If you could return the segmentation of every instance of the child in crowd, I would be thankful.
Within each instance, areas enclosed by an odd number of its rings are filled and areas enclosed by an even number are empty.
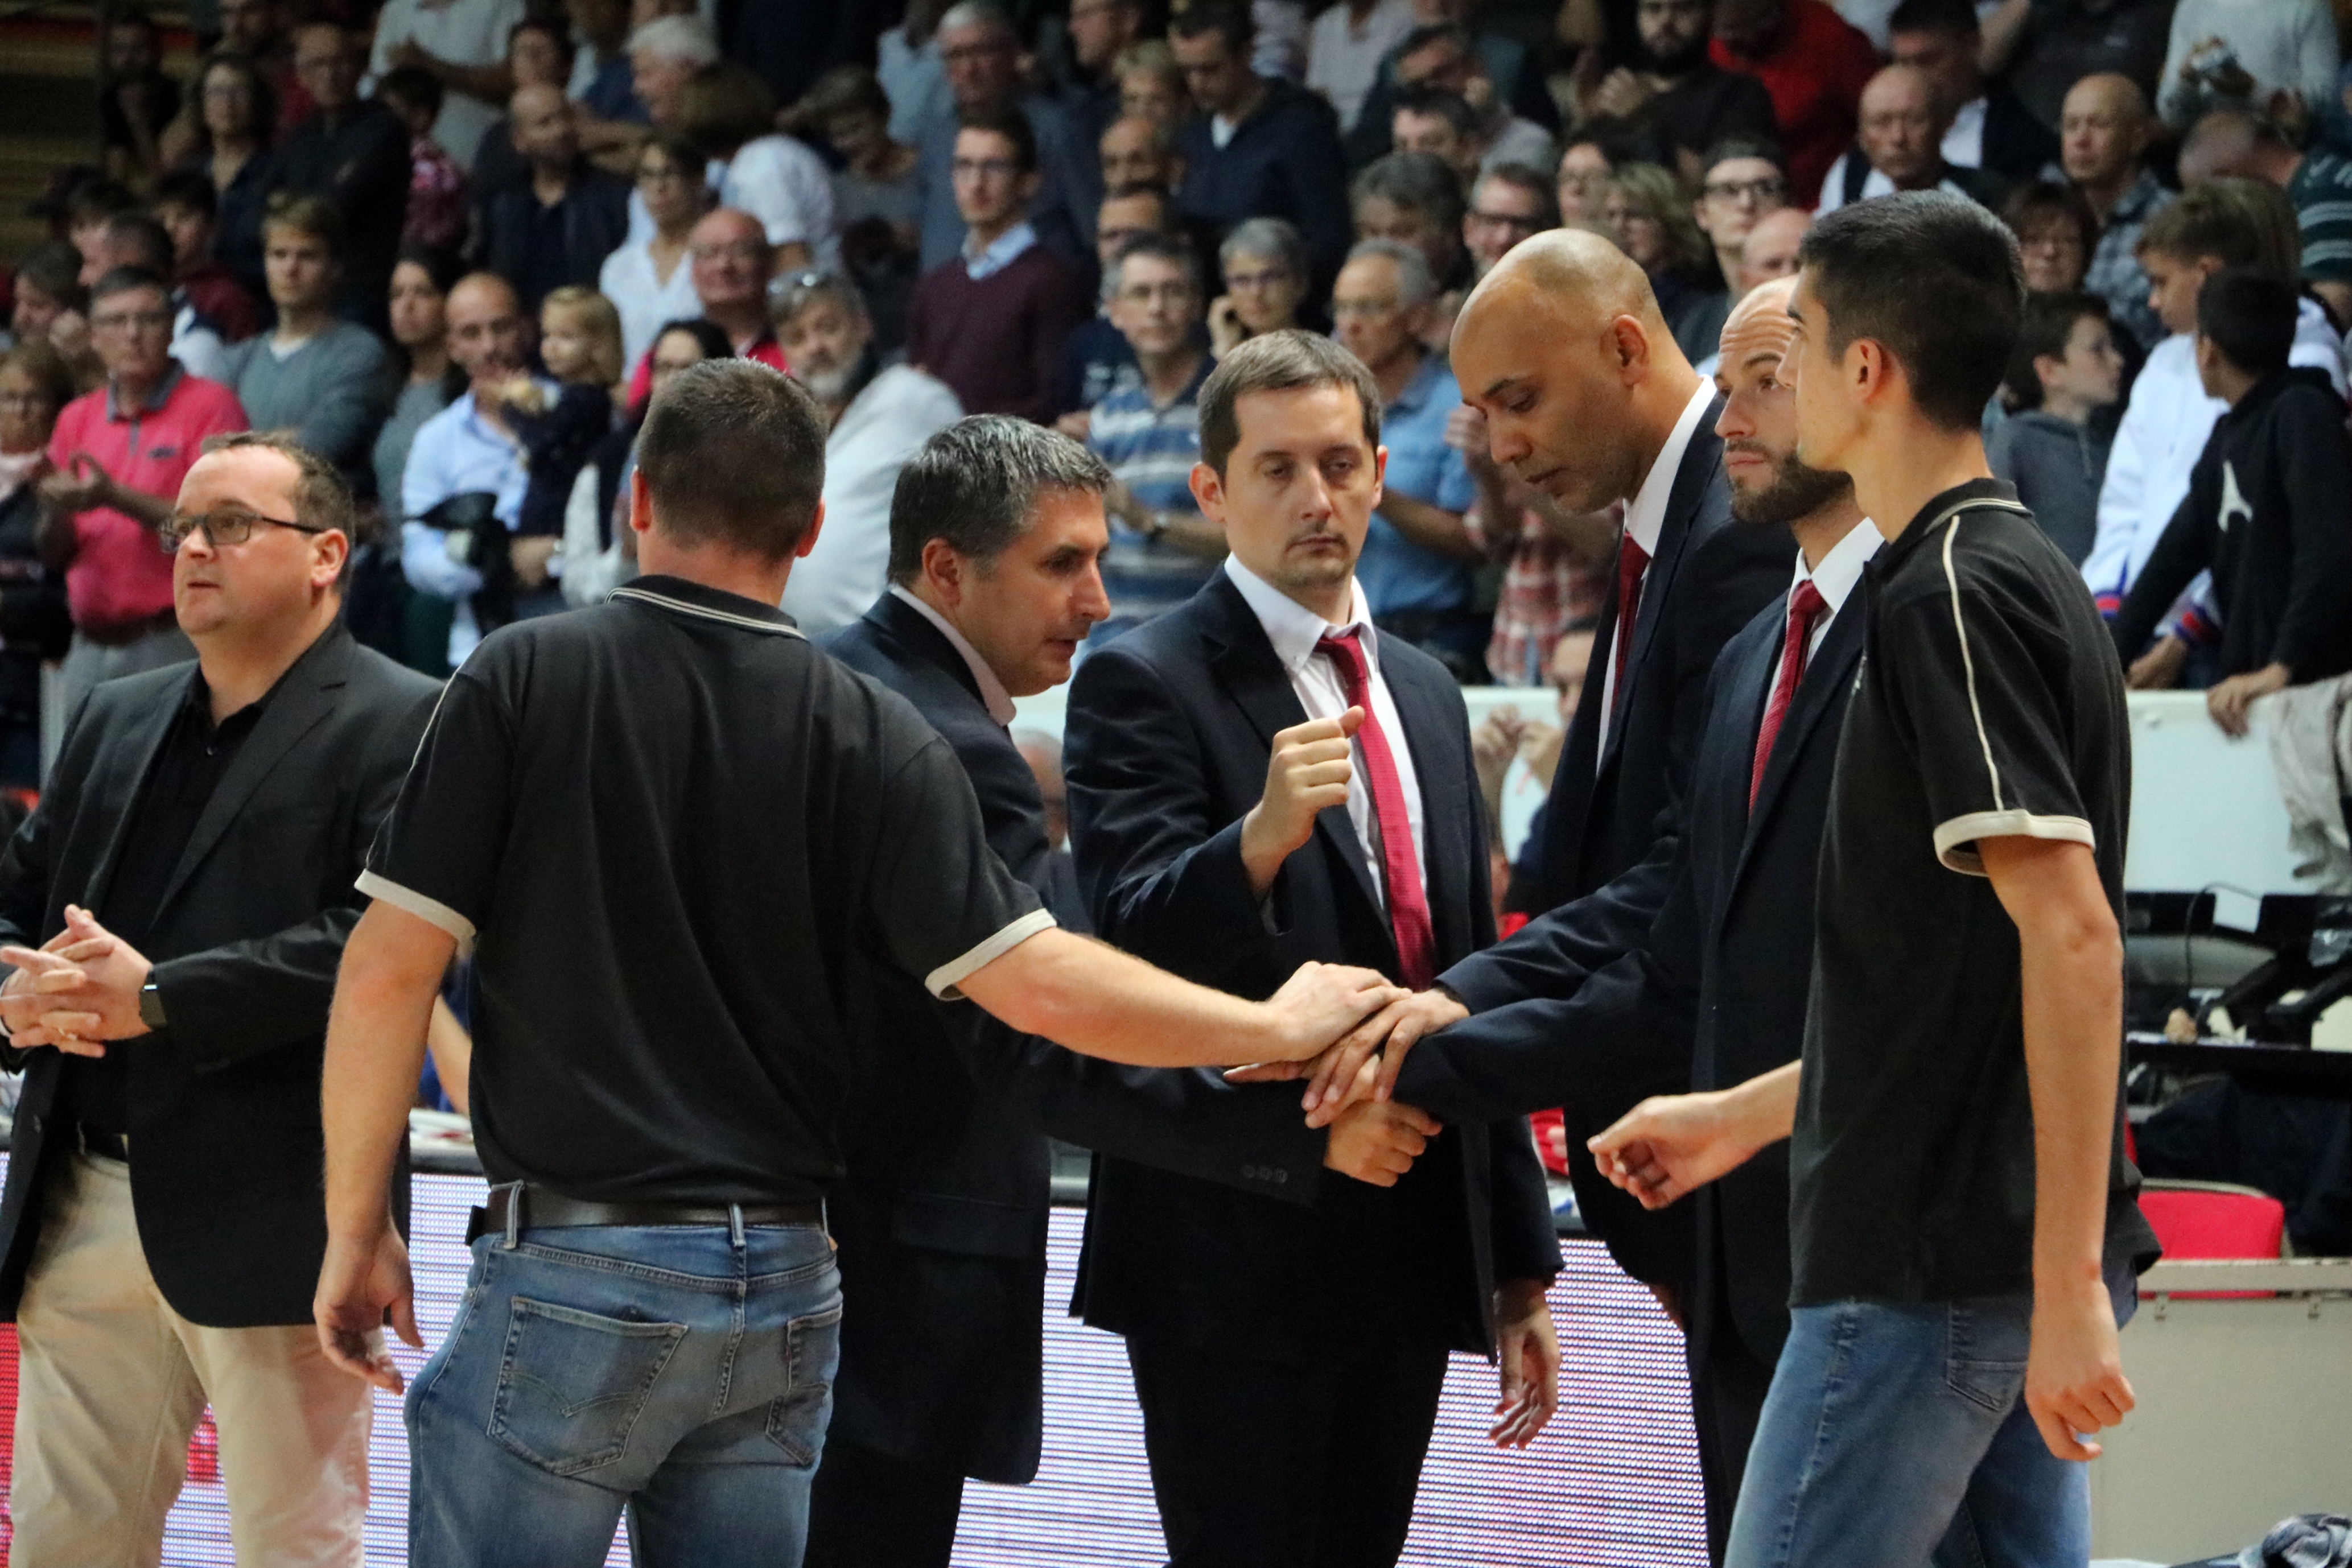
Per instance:
[[[2226,733],[2243,735],[2247,708],[2255,696],[2342,674],[2352,663],[2352,440],[2345,430],[2345,406],[2320,372],[2289,366],[2300,302],[2292,282],[2255,268],[2219,271],[2203,283],[2198,297],[2196,363],[2204,389],[2227,405],[2192,473],[2189,488],[2131,590],[2114,630],[2126,659],[2150,640],[2177,596],[2199,572],[2210,570],[2221,617],[2220,682],[2208,691],[2209,710]]]
[[[504,399],[511,423],[526,451],[530,476],[515,528],[518,538],[562,536],[565,507],[580,470],[613,426],[614,391],[623,371],[621,331],[617,310],[602,294],[583,286],[566,286],[551,291],[541,307],[541,355],[548,374],[562,385],[554,396],[526,377],[512,382]]]
[[[412,175],[401,244],[452,252],[467,239],[468,221],[465,175],[447,152],[433,138],[432,130],[443,104],[444,89],[440,80],[420,67],[402,66],[383,74],[376,93],[409,131]]]
[[[2019,498],[2073,563],[2079,567],[2090,551],[2096,534],[2098,498],[2114,431],[2124,361],[2114,341],[2105,300],[2083,293],[2030,294],[2005,383],[2011,415],[1999,425],[1989,443],[1988,458],[1996,476],[2018,487]]]

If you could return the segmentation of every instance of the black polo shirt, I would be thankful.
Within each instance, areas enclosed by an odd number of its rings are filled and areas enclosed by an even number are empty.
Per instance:
[[[1846,1300],[1942,1301],[2031,1292],[2034,1178],[2032,1121],[2023,1047],[2019,934],[1982,873],[1976,841],[2015,834],[2088,844],[2120,924],[2129,782],[2128,734],[2121,665],[2082,580],[2004,483],[1980,479],[1941,494],[1869,564],[1864,579],[1865,652],[1843,728],[1822,843],[1815,963],[1791,1154],[1793,1304]],[[2157,1249],[2133,1201],[2138,1177],[2123,1157],[2119,1082],[2105,1247],[2110,1262],[2151,1260]]]
[[[588,1201],[745,1202],[815,1197],[841,1171],[835,1124],[847,1077],[844,992],[853,946],[863,936],[938,995],[1053,921],[986,845],[979,807],[956,757],[903,699],[819,652],[774,608],[669,577],[642,577],[601,606],[518,623],[487,639],[451,680],[359,886],[446,929],[476,952],[472,1118],[484,1166],[493,1181],[530,1180]]]

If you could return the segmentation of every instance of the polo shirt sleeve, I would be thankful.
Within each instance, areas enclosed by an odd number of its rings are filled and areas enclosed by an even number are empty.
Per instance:
[[[488,912],[512,807],[510,789],[514,747],[510,727],[494,691],[467,670],[461,670],[446,685],[396,802],[372,846],[357,884],[361,893],[401,908],[446,932],[456,940],[460,956],[470,956],[478,927]]]
[[[1056,922],[1034,890],[1015,878],[989,845],[980,808],[965,772],[944,740],[928,735],[893,771],[881,794],[877,862],[868,887],[868,910],[895,961],[941,999],[961,999],[960,981]]]
[[[2074,772],[2055,669],[2048,669],[2026,635],[2025,612],[2013,593],[1989,589],[1938,543],[1928,545],[1940,553],[1944,590],[1892,606],[1879,629],[1877,658],[1907,718],[1924,793],[1930,808],[1933,848],[1941,864],[1960,873],[1985,875],[1975,844],[1981,839],[2010,836],[2070,841],[2095,847],[2095,837]]]

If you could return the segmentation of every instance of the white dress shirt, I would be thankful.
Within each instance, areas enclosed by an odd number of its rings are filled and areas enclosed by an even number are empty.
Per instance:
[[[959,630],[934,609],[905,587],[894,584],[888,591],[891,595],[913,608],[941,632],[963,658],[973,675],[989,715],[1000,727],[1009,727],[1015,716],[1014,703],[1000,678]]]
[[[1401,718],[1381,672],[1379,637],[1361,588],[1350,580],[1350,621],[1337,626],[1273,587],[1229,554],[1223,569],[1257,617],[1308,720],[1336,719],[1350,706],[1340,674],[1330,656],[1316,651],[1323,637],[1356,631],[1367,666],[1371,714],[1387,741],[1404,802],[1426,900],[1428,883],[1424,810],[1410,747]],[[1360,733],[1351,748],[1351,769],[1347,807],[1373,886],[1380,891],[1385,909],[1387,892],[1378,818],[1365,768]]]
[[[1819,566],[1809,570],[1801,550],[1796,560],[1791,593],[1809,578],[1822,598],[1825,609],[1813,624],[1806,644],[1807,670],[1817,653],[1832,624],[1861,580],[1864,568],[1884,543],[1884,537],[1869,519],[1864,518],[1824,555]],[[1771,679],[1767,685],[1768,694],[1779,683],[1780,658],[1777,653]]]
[[[1942,156],[1948,163],[1957,166],[1980,169],[1983,164],[1983,142],[1988,105],[1987,97],[1980,95],[1958,109],[1941,142]]]
[[[848,625],[862,616],[887,586],[889,552],[889,511],[900,469],[929,438],[963,416],[958,398],[943,383],[909,365],[885,368],[853,398],[828,434],[823,497],[826,515],[815,546],[790,572],[781,606],[811,636]]]
[[[1668,504],[1681,462],[1703,416],[1716,396],[1713,382],[1702,378],[1640,486],[1626,507],[1623,530],[1643,551],[1651,563],[1654,562]],[[1596,656],[1604,659],[1600,734],[1596,750],[1596,773],[1601,757],[1605,755],[1613,704],[1618,641],[1631,639],[1636,627],[1621,622],[1612,628],[1612,643],[1605,649],[1596,648]],[[1645,563],[1643,575],[1644,595],[1650,565]],[[1612,579],[1607,590],[1613,596],[1618,587]]]

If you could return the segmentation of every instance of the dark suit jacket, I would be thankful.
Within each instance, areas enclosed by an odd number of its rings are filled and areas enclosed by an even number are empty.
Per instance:
[[[1320,1163],[1323,1134],[1306,1129],[1295,1096],[1235,1088],[1214,1073],[1122,1069],[1003,1029],[973,1006],[938,1001],[885,956],[861,952],[848,1000],[860,1058],[844,1120],[846,1173],[827,1199],[850,1308],[835,1389],[835,1427],[866,1448],[948,1466],[986,1481],[1018,1484],[1034,1477],[1042,1437],[1042,1328],[1050,1165],[1045,1134],[1242,1189],[1305,1201],[1270,1173]],[[973,784],[992,845],[1007,866],[1052,902],[1055,873],[1036,780],[1009,736],[988,714],[970,666],[944,635],[909,605],[886,593],[860,621],[821,640],[833,655],[908,698],[953,748]]]
[[[596,286],[603,261],[627,238],[629,184],[619,177],[583,163],[559,204],[562,284]],[[527,172],[522,184],[496,192],[483,205],[482,267],[515,282],[526,310],[535,313],[542,300],[530,286],[540,264],[533,259],[534,225],[541,204]]]
[[[1801,1055],[1812,961],[1816,865],[1843,715],[1862,653],[1864,623],[1859,589],[1823,636],[1785,717],[1751,810],[1748,800],[1754,751],[1784,627],[1785,597],[1766,608],[1725,647],[1713,676],[1669,897],[1646,943],[1595,973],[1571,998],[1527,1001],[1477,1015],[1418,1044],[1404,1063],[1397,1096],[1442,1116],[1497,1116],[1578,1098],[1598,1082],[1628,1103],[1648,1093],[1725,1088],[1794,1061]],[[1773,1364],[1787,1334],[1790,1284],[1786,1143],[1776,1145],[1696,1196],[1697,1285],[1688,1322],[1696,1346],[1715,1332],[1735,1332],[1760,1362]],[[1716,1322],[1718,1288],[1730,1311],[1730,1325]]]
[[[1603,750],[1599,747],[1604,682],[1616,621],[1613,594],[1604,607],[1582,695],[1569,728],[1545,812],[1538,901],[1548,910],[1507,941],[1446,971],[1440,979],[1475,1012],[1535,997],[1567,995],[1587,976],[1643,943],[1670,888],[1676,808],[1687,784],[1704,716],[1706,683],[1725,643],[1789,584],[1795,548],[1786,530],[1736,526],[1714,426],[1722,408],[1713,401],[1683,453],[1640,601],[1622,695]],[[1587,1225],[1608,1242],[1621,1267],[1639,1279],[1665,1282],[1684,1278],[1693,1245],[1686,1217],[1674,1209],[1652,1216],[1598,1176],[1582,1148],[1583,1138],[1631,1107],[1604,1084],[1567,1103],[1571,1176]]]
[[[1261,799],[1273,735],[1306,720],[1286,673],[1239,590],[1221,571],[1191,601],[1090,655],[1072,685],[1065,751],[1074,841],[1082,883],[1103,938],[1194,980],[1253,998],[1269,995],[1307,959],[1399,969],[1392,936],[1345,809],[1324,810],[1311,841],[1286,860],[1264,905],[1251,894],[1238,850],[1242,818]],[[1253,1355],[1298,1359],[1326,1352],[1332,1322],[1356,1322],[1414,1295],[1413,1310],[1434,1312],[1460,1349],[1491,1349],[1491,1290],[1496,1278],[1549,1279],[1560,1265],[1544,1183],[1523,1121],[1450,1125],[1398,1186],[1384,1190],[1322,1171],[1318,1155],[1275,1168],[1275,1182],[1305,1207],[1107,1157],[1097,1162],[1078,1305],[1087,1322],[1109,1329],[1245,1343]],[[1396,638],[1381,638],[1379,653],[1423,795],[1429,901],[1440,963],[1455,961],[1492,938],[1485,838],[1461,694],[1441,664]],[[1295,1085],[1263,1087],[1297,1113]],[[1380,1281],[1378,1299],[1348,1298],[1367,1279]]]
[[[365,903],[353,886],[369,843],[394,801],[440,687],[359,645],[338,622],[292,665],[208,802],[163,894],[147,949],[170,1027],[108,1048],[128,1052],[131,1175],[141,1242],[157,1285],[174,1310],[199,1324],[230,1327],[308,1324],[326,1236],[319,1084],[329,1003],[343,945]],[[100,685],[72,719],[47,791],[0,857],[0,941],[37,946],[64,927],[64,905],[100,906],[148,775],[195,674],[190,664]],[[71,1129],[47,1125],[63,1060],[54,1049],[6,1053],[26,1073],[0,1209],[0,1318],[13,1320],[40,1232],[42,1178],[75,1145]]]
[[[2044,169],[2060,161],[2062,147],[2057,134],[2042,123],[2006,83],[1998,80],[1987,83],[1987,105],[1979,166],[2013,185],[2040,179]]]

